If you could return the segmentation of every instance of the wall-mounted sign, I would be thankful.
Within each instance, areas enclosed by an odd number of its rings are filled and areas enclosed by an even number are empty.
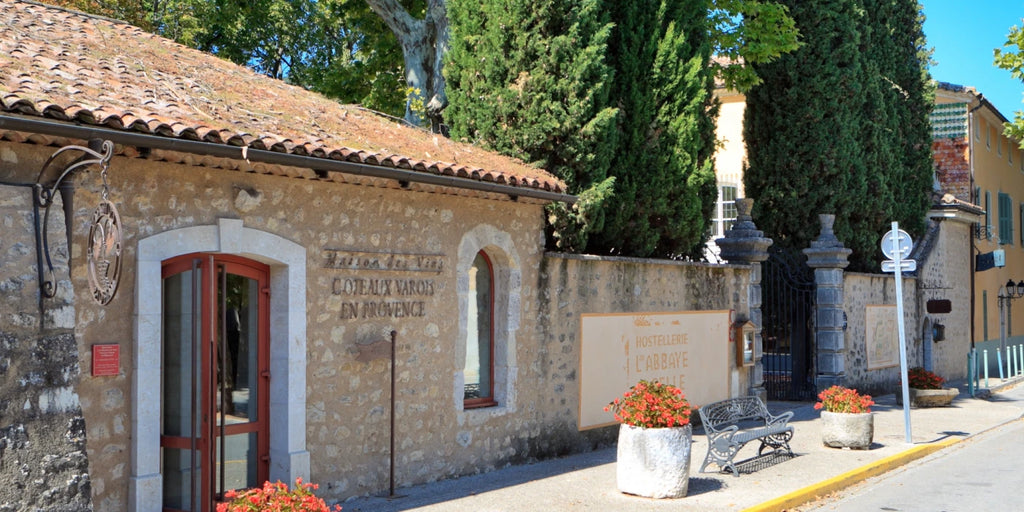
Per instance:
[[[752,321],[747,321],[734,325],[736,346],[737,367],[754,366],[754,354],[755,326]]]
[[[893,305],[867,305],[866,310],[866,330],[865,335],[868,370],[882,369],[899,365],[898,335],[897,328],[897,307]]]
[[[952,310],[951,301],[947,299],[933,299],[926,302],[926,310],[928,314],[943,314],[950,313]]]
[[[579,426],[581,430],[614,424],[612,413],[603,411],[604,406],[641,380],[658,381],[681,388],[692,405],[697,406],[729,397],[731,311],[702,311],[698,312],[581,314],[581,329]]]
[[[92,376],[115,376],[119,375],[119,344],[96,344],[92,346]]]
[[[341,276],[333,278],[330,284],[332,295],[341,299],[339,320],[363,320],[379,318],[393,319],[426,317],[429,302],[435,294],[437,284],[434,278],[447,267],[446,256],[441,254],[405,254],[334,249],[323,249],[323,268],[344,271]]]

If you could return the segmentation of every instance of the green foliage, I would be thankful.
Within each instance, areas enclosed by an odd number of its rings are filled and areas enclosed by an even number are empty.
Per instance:
[[[448,3],[452,34],[450,55],[445,65],[450,104],[446,114],[453,136],[483,143],[493,149],[534,162],[567,181],[570,192],[582,195],[580,203],[572,207],[554,205],[549,210],[556,249],[620,255],[677,257],[696,253],[704,238],[705,223],[716,198],[711,156],[714,146],[713,76],[707,64],[711,51],[707,21],[709,3],[705,0],[677,2],[651,0],[519,1],[496,5],[454,0]]]
[[[696,254],[704,239],[707,221],[715,199],[715,178],[710,156],[714,150],[713,124],[716,113],[712,98],[713,74],[707,65],[711,51],[707,22],[709,3],[705,1],[608,0],[606,8],[617,25],[608,46],[608,61],[616,69],[611,96],[620,108],[618,143],[610,174],[616,177],[616,193],[607,203],[604,230],[592,235],[587,251],[596,253],[639,256],[676,257]]]
[[[1013,78],[1024,81],[1024,54],[1022,50],[1024,46],[1024,30],[1014,25],[1008,33],[1006,42],[1001,49],[997,47],[994,51],[994,61],[996,66],[1002,69],[1010,71]],[[1017,138],[1020,142],[1021,147],[1024,148],[1024,111],[1016,110],[1013,121],[1005,125],[1004,130],[1005,135]]]
[[[761,82],[751,64],[761,64],[774,61],[782,54],[791,52],[799,48],[799,31],[786,6],[779,3],[754,0],[715,0],[709,15],[709,28],[714,47],[713,54],[718,58],[711,63],[727,89],[745,92]]]
[[[890,131],[882,131],[893,134],[887,138],[894,146],[897,158],[894,166],[888,169],[888,181],[893,197],[890,221],[897,220],[902,228],[918,239],[924,235],[926,214],[931,206],[931,194],[934,184],[930,115],[934,105],[934,85],[928,70],[931,52],[927,46],[923,30],[924,17],[917,1],[898,0],[893,2],[892,16],[876,20],[877,25],[888,27],[884,32],[895,47],[892,57],[886,60],[879,81],[888,93],[889,110],[895,119]]]
[[[250,67],[256,71],[321,93],[347,103],[360,103],[368,108],[399,116],[404,113],[406,92],[402,68],[402,53],[396,40],[380,18],[371,11],[364,0],[252,0],[241,2],[222,0],[164,0],[157,2],[140,2],[136,0],[54,0],[58,5],[123,20],[191,47],[210,52],[233,62]],[[401,4],[411,12],[423,12],[426,0],[401,0]]]
[[[751,89],[747,97],[744,135],[748,151],[748,167],[743,174],[747,195],[755,199],[754,217],[759,227],[780,246],[796,250],[807,248],[820,230],[817,214],[836,213],[835,233],[852,250],[851,269],[865,271],[877,269],[879,238],[895,219],[913,234],[921,235],[932,180],[929,125],[930,99],[926,85],[926,56],[917,2],[902,0],[825,0],[814,2],[786,1],[804,36],[805,46],[777,61],[754,67],[764,83]]]
[[[549,236],[553,241],[554,248],[560,251],[575,253],[582,252],[587,245],[588,235],[603,218],[603,211],[604,203],[613,195],[615,178],[611,177],[579,193],[577,202],[571,205],[559,202],[554,202],[547,205],[546,209],[548,216]]]
[[[562,247],[581,247],[584,227],[600,227],[603,218],[594,203],[608,196],[607,171],[614,148],[614,126],[617,110],[610,106],[608,95],[610,70],[604,60],[605,45],[611,28],[598,0],[525,0],[483,3],[461,0],[451,0],[447,6],[451,29],[450,48],[444,67],[450,105],[445,113],[453,137],[479,143],[494,150],[532,162],[565,180],[572,194],[592,190],[582,211],[556,207],[548,213],[558,217],[552,224],[558,228],[555,238]]]

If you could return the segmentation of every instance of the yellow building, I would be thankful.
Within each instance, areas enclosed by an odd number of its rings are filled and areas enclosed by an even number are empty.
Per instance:
[[[979,349],[993,351],[1000,339],[1001,290],[1009,280],[1018,283],[1024,280],[1024,209],[1024,158],[1019,141],[1003,136],[1003,124],[1008,120],[996,107],[973,88],[943,83],[938,85],[933,122],[933,153],[937,181],[943,191],[953,194],[959,199],[971,202],[985,209],[984,221],[976,226],[972,243],[976,256],[974,278],[973,338]],[[1013,314],[1024,315],[1024,302],[1004,299],[1008,306],[1005,319],[1007,336],[1024,335],[1024,325],[1013,326]]]

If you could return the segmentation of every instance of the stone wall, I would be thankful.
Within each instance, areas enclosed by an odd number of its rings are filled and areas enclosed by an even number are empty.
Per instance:
[[[908,367],[924,366],[946,379],[962,379],[966,377],[966,356],[970,349],[971,267],[971,222],[976,218],[948,204],[949,208],[938,208],[929,213],[930,221],[926,232],[915,244],[914,256],[918,266],[915,275],[904,275],[903,291],[905,335],[907,349]],[[871,393],[890,393],[896,389],[899,377],[899,366],[869,370],[867,365],[865,317],[868,305],[896,305],[894,274],[868,274],[844,273],[844,310],[847,317],[847,329],[844,334],[846,350],[846,384]],[[929,301],[946,303],[932,308],[941,311],[948,305],[949,312],[928,312]],[[933,327],[940,325],[941,339],[935,339]]]
[[[93,171],[77,174],[71,250],[65,244],[60,208],[53,210],[51,234],[60,282],[57,299],[47,302],[41,329],[29,187],[1,187],[0,198],[4,225],[0,356],[4,377],[0,385],[0,482],[0,505],[46,509],[49,503],[76,510],[120,511],[158,509],[159,469],[160,324],[139,312],[160,308],[160,260],[150,263],[140,249],[160,238],[160,254],[182,254],[197,250],[238,254],[270,264],[272,355],[284,350],[290,359],[271,378],[271,398],[276,383],[286,379],[285,404],[271,402],[271,430],[287,425],[287,440],[271,438],[271,453],[285,454],[270,464],[320,483],[320,494],[329,500],[382,492],[389,486],[390,358],[367,348],[396,332],[395,484],[405,486],[491,470],[507,465],[592,449],[615,441],[615,428],[578,431],[580,313],[734,310],[740,319],[750,315],[750,267],[544,254],[544,202],[486,193],[451,191],[365,178],[314,181],[283,176],[309,176],[301,170],[250,168],[238,163],[205,158],[202,163],[168,153],[158,161],[115,155],[109,170],[110,195],[125,225],[121,282],[113,301],[103,307],[91,299],[84,255],[92,212],[100,198],[99,176]],[[496,407],[464,410],[462,392],[469,293],[466,270],[480,249],[491,258],[495,276]],[[29,184],[54,147],[0,142],[0,181]],[[435,269],[410,276],[336,264],[337,254],[429,255]],[[401,291],[357,287],[394,279],[416,279],[414,315],[367,314],[366,305],[404,300]],[[90,368],[94,344],[116,345],[121,353],[116,376],[95,376],[78,368]],[[267,260],[265,241],[296,247],[303,261]],[[729,364],[731,396],[749,392],[751,371]]]
[[[551,401],[563,407],[561,414],[566,422],[566,428],[575,427],[577,413],[575,409],[579,394],[576,370],[579,359],[579,335],[580,315],[588,313],[708,311],[719,310],[734,310],[737,318],[748,318],[750,313],[749,287],[751,268],[739,265],[710,265],[657,260],[553,254],[549,253],[543,261],[539,276],[540,302],[536,327],[539,339],[548,340],[545,352],[556,359],[547,364],[560,372],[552,382]],[[752,368],[736,369],[735,358],[730,357],[729,396],[742,396],[750,393]]]
[[[895,278],[891,275],[862,274],[846,272],[844,278],[845,311],[847,316],[846,345],[846,378],[843,385],[856,388],[862,392],[877,395],[892,393],[896,389],[900,371],[898,358],[895,366],[877,369],[868,369],[866,319],[868,305],[896,305]],[[904,275],[903,282],[904,318],[908,366],[921,366],[921,332],[916,298],[917,292],[917,280]],[[892,339],[892,346],[897,346],[897,339]]]
[[[79,511],[92,509],[88,458],[86,454],[86,430],[77,390],[80,377],[79,355],[73,331],[75,319],[71,282],[67,273],[68,249],[64,232],[64,219],[59,198],[51,211],[49,230],[52,260],[56,268],[56,296],[40,305],[31,187],[2,185],[0,189],[0,221],[3,227],[0,247],[3,263],[0,270],[0,434],[0,510]],[[6,164],[18,164],[38,171],[42,163],[39,159],[20,160],[12,151],[1,154]],[[16,183],[0,175],[0,182]]]

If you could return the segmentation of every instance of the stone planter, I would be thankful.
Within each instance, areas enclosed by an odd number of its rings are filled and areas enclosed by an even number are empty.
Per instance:
[[[616,475],[618,489],[624,493],[653,498],[678,498],[685,497],[688,489],[690,458],[692,442],[692,429],[690,425],[673,428],[655,428],[649,429],[621,424],[618,438]]]
[[[824,445],[837,448],[868,449],[872,443],[873,435],[873,413],[836,413],[822,410],[821,417],[822,438]]]
[[[952,402],[959,394],[959,390],[954,388],[934,389],[925,389],[909,388],[910,403],[912,408],[945,407],[950,406]],[[896,391],[896,401],[898,405],[903,405],[902,389]]]

